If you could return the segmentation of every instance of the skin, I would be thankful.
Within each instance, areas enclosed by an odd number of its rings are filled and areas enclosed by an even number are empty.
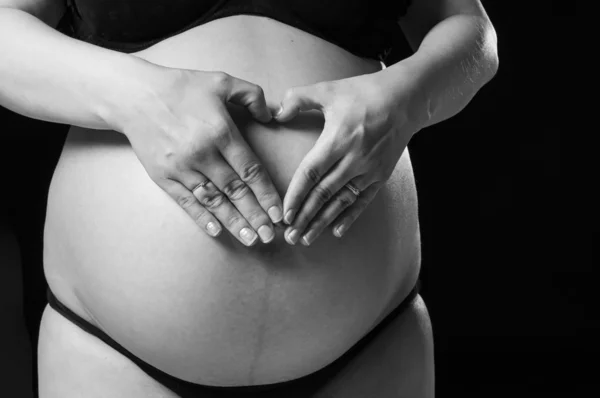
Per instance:
[[[181,68],[165,68],[137,57],[112,51],[71,39],[53,29],[65,9],[65,0],[0,0],[0,47],[7,55],[0,62],[0,105],[28,117],[98,130],[116,131],[127,137],[150,178],[209,236],[217,237],[223,227],[242,244],[252,247],[260,238],[265,243],[274,238],[274,223],[281,221],[281,198],[263,165],[240,134],[227,109],[228,105],[241,105],[260,123],[271,121],[271,110],[267,107],[262,87],[219,71],[186,70]],[[17,42],[10,38],[16,33],[21,39]]]
[[[222,72],[207,72],[179,69],[169,69],[166,79],[169,83],[159,95],[162,105],[154,107],[138,107],[136,118],[127,113],[117,118],[115,124],[128,138],[137,156],[154,182],[165,190],[186,212],[189,216],[211,236],[215,237],[220,234],[223,225],[242,243],[249,247],[255,244],[259,236],[263,242],[270,242],[274,237],[273,224],[282,220],[281,200],[270,177],[259,159],[249,147],[229,114],[226,104],[243,105],[256,120],[265,123],[271,120],[271,113],[267,107],[262,89],[256,85]]]
[[[49,194],[45,236],[45,272],[51,289],[67,307],[96,324],[141,358],[181,379],[207,385],[251,385],[289,380],[309,373],[339,356],[406,296],[414,285],[419,269],[419,242],[415,187],[408,151],[402,157],[393,176],[372,207],[341,240],[329,235],[307,248],[286,244],[281,230],[270,244],[246,247],[225,232],[215,239],[205,234],[146,174],[126,138],[121,134],[72,127],[56,169]],[[378,61],[361,59],[307,33],[269,19],[243,15],[212,21],[134,55],[156,64],[190,70],[220,70],[263,87],[270,107],[275,108],[288,87],[375,72],[382,68]],[[278,190],[285,193],[294,172],[323,129],[323,118],[317,113],[305,112],[290,123],[259,124],[243,108],[232,106],[228,110],[245,139],[264,164]],[[116,372],[89,358],[85,361],[61,342],[72,342],[80,352],[91,340],[77,338],[73,329],[61,328],[65,321],[49,308],[41,333],[46,342],[40,352],[40,384],[50,392],[62,385],[62,396],[69,396],[69,388],[97,386]],[[160,388],[134,371],[126,372],[119,365],[116,369],[123,381],[113,388]],[[66,362],[78,369],[86,363],[98,369],[91,373],[55,372],[53,364]],[[114,349],[100,344],[98,357],[118,361]],[[407,327],[396,338],[419,331]],[[226,52],[214,36],[228,41]],[[419,314],[420,323],[428,322],[425,312]]]
[[[77,397],[96,398],[110,397],[121,398],[179,398],[176,394],[165,388],[140,370],[136,365],[92,336],[83,332],[60,315],[49,309],[45,312],[39,346],[40,361],[41,398]],[[376,390],[378,398],[433,398],[435,394],[434,350],[431,323],[423,300],[419,297],[409,308],[388,325],[386,329],[339,373],[325,384],[321,390],[310,398],[369,398]],[[308,398],[296,396],[290,392],[289,398]]]
[[[379,72],[317,85],[288,90],[282,102],[282,113],[276,118],[282,122],[290,120],[300,111],[318,108],[323,111],[326,121],[323,131],[314,147],[304,158],[293,178],[285,197],[286,223],[293,224],[286,232],[286,240],[294,245],[302,234],[302,243],[308,247],[333,221],[333,234],[340,239],[361,212],[373,199],[381,187],[388,179],[408,143],[411,133],[419,129],[421,122],[404,109],[411,107],[413,93],[420,89],[414,84],[393,92],[387,87]],[[348,189],[341,189],[349,181],[362,192],[358,197]],[[300,206],[297,217],[293,216],[296,206]]]
[[[210,236],[218,236],[221,227],[215,217],[224,222],[232,234],[248,246],[256,242],[258,229],[262,242],[271,242],[273,235],[273,223],[279,222],[284,211],[287,225],[294,221],[296,213],[300,212],[295,224],[285,232],[288,242],[294,245],[301,235],[304,244],[309,244],[333,221],[333,233],[340,238],[373,199],[406,146],[401,144],[380,153],[374,148],[384,144],[392,135],[395,142],[406,142],[419,129],[446,119],[459,112],[495,73],[498,63],[495,31],[479,0],[420,0],[412,2],[407,14],[399,22],[415,53],[413,57],[398,63],[381,74],[381,78],[368,77],[301,88],[291,88],[283,105],[280,121],[288,121],[301,110],[316,109],[328,112],[328,129],[293,177],[291,191],[285,195],[286,208],[282,210],[279,197],[268,176],[263,173],[253,174],[264,169],[239,137],[234,125],[221,109],[219,121],[203,120],[203,124],[227,134],[250,163],[242,166],[225,153],[210,158],[211,167],[203,168],[192,160],[203,152],[182,154],[191,128],[171,127],[164,131],[165,120],[158,120],[152,129],[159,139],[147,141],[149,135],[140,133],[136,149],[167,141],[178,144],[166,163],[153,151],[137,151],[151,178],[181,206]],[[105,105],[93,103],[100,92],[106,97],[122,96],[124,92],[105,92],[108,86],[92,87],[95,91],[75,90],[59,95],[55,85],[46,88],[49,79],[31,80],[31,74],[14,75],[15,69],[0,72],[7,77],[0,87],[9,94],[4,106],[32,117],[94,128],[111,128],[129,135],[129,131],[145,131],[149,127],[124,126],[122,121],[107,122],[102,114],[82,108],[82,104]],[[240,100],[262,122],[270,121],[270,112],[265,106],[261,89],[247,82],[233,82],[222,74],[215,78],[220,82],[217,96],[221,101]],[[58,0],[0,0],[0,6],[11,22],[24,15],[8,15],[7,10],[20,9],[54,27],[64,12],[65,2]],[[76,53],[73,41],[66,46],[52,30],[36,25],[34,29],[44,33],[30,41],[41,46],[32,52],[22,53],[23,46],[10,48],[13,57],[27,59],[33,53],[40,58],[48,48],[62,48],[64,54]],[[96,60],[102,55],[106,59],[118,58],[117,54],[86,46],[77,50],[80,58],[65,63],[73,67],[73,76],[89,69],[84,60]],[[219,183],[208,186],[208,192],[220,211],[214,213],[200,202],[215,204],[202,196],[195,198],[196,188],[207,181],[204,171],[219,169]],[[359,89],[384,88],[388,99],[382,102],[375,96],[361,98]],[[358,200],[340,187],[351,181],[363,193]],[[30,60],[27,65],[44,65],[38,76],[42,76],[51,65]],[[337,164],[342,146],[349,149],[344,162]],[[369,139],[354,139],[348,148],[348,134],[363,136]],[[96,79],[103,74],[102,65],[95,62]],[[122,86],[126,90],[135,79],[124,79]],[[191,78],[204,87],[202,76]],[[119,101],[124,109],[136,107]],[[374,154],[382,155],[381,161],[373,161]],[[63,87],[74,87],[70,78]],[[378,114],[379,122],[373,121],[372,114]],[[182,84],[170,83],[174,90]],[[364,112],[358,119],[353,112]],[[27,87],[33,87],[34,92],[28,94]],[[116,59],[105,64],[121,63]],[[382,86],[375,80],[390,83]],[[53,93],[46,99],[42,93]],[[341,99],[336,93],[347,93]],[[224,189],[226,198],[219,194]],[[6,48],[11,42],[1,44]],[[405,117],[395,117],[398,112]]]
[[[316,109],[324,113],[326,121],[322,135],[295,172],[284,200],[285,223],[292,225],[286,229],[286,240],[293,245],[300,239],[307,247],[331,224],[334,236],[341,237],[368,206],[389,176],[412,136],[422,128],[441,122],[458,113],[472,100],[477,91],[495,75],[498,65],[496,33],[479,0],[420,0],[413,2],[406,15],[399,22],[415,52],[412,56],[378,73],[288,89],[275,119],[284,123],[293,119],[299,112]],[[349,182],[361,191],[359,198],[343,186]]]
[[[217,239],[207,236],[148,179],[127,140],[116,132],[103,134],[74,127],[69,135],[51,184],[46,223],[46,276],[53,291],[70,308],[89,315],[125,346],[159,354],[150,359],[179,377],[207,384],[242,384],[262,383],[301,376],[341,354],[395,296],[400,299],[412,288],[418,269],[418,231],[414,185],[408,152],[404,156],[377,207],[342,241],[329,236],[307,250],[285,244],[281,231],[271,244],[247,248],[224,233]],[[265,87],[266,97],[276,104],[287,87],[315,80],[327,80],[380,70],[380,63],[357,58],[315,37],[268,19],[237,16],[201,26],[135,55],[148,61],[170,67],[203,70],[221,70]],[[264,163],[278,190],[285,192],[293,173],[322,130],[322,118],[305,114],[288,123],[257,124],[240,106],[228,109],[242,135]],[[217,36],[228,39],[228,50],[210,38]],[[178,330],[187,332],[177,340],[164,339]],[[326,57],[308,57],[313,52],[330,55]],[[232,353],[238,353],[238,360],[231,362]],[[329,333],[332,327],[341,331],[335,335]]]
[[[438,78],[436,78],[436,73],[429,71],[432,73],[427,74],[422,77],[422,81],[424,82],[422,87],[425,92],[429,91],[432,93],[436,93],[440,94],[439,97],[443,97],[440,93],[445,90],[436,90],[437,87],[439,89],[442,84],[439,84],[439,76],[444,74],[437,73]],[[432,104],[438,103],[443,103],[443,101],[438,101],[431,99],[434,97],[429,97],[423,103],[428,104],[423,108],[427,109],[427,114],[430,114],[429,110],[432,109],[436,110],[441,109],[443,110],[439,114],[446,112],[447,113],[452,113],[447,110],[447,108],[444,112],[444,107],[436,105],[432,106]],[[397,388],[398,387],[391,384],[385,393],[387,397],[388,393],[392,396]],[[403,329],[403,333],[409,333],[410,328],[407,326]],[[436,65],[444,64],[438,59]],[[368,377],[365,377],[364,380],[372,380]],[[448,62],[448,66],[452,66],[452,63]],[[188,186],[187,189],[195,189],[190,187],[192,186]],[[433,64],[430,59],[429,65]],[[48,346],[52,347],[55,345],[51,344]],[[350,392],[346,390],[345,393],[347,394]],[[400,143],[398,146],[399,147],[403,146]],[[371,363],[371,366],[375,366],[375,364]],[[346,383],[350,382],[350,380],[346,380]],[[395,73],[394,76],[397,77],[397,73]],[[415,324],[417,325],[420,323],[416,322]],[[444,58],[443,55],[439,57]],[[362,206],[366,205],[364,202]],[[339,395],[342,396],[348,396],[346,395]],[[437,36],[443,36],[442,34]],[[428,69],[434,69],[433,67]],[[396,81],[396,79],[392,79],[392,80]],[[375,382],[379,381],[375,379]],[[420,393],[424,393],[421,390]],[[337,184],[340,185],[339,181]],[[450,56],[449,58],[454,58]],[[435,111],[431,113],[436,113]],[[333,133],[329,135],[334,135]],[[412,394],[408,396],[413,396]],[[364,146],[362,149],[364,150]],[[432,391],[431,389],[428,391]],[[449,24],[444,24],[447,25]],[[458,58],[460,57],[455,57]],[[433,59],[435,58],[430,58]],[[428,64],[423,64],[426,65]],[[342,119],[344,118],[339,118]],[[342,141],[344,140],[339,140]]]

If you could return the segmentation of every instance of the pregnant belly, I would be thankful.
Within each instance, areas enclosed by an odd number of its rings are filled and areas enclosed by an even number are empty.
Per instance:
[[[281,229],[271,244],[245,247],[224,231],[218,239],[207,237],[172,199],[150,180],[124,136],[116,132],[96,131],[72,127],[53,178],[49,194],[45,234],[45,271],[50,287],[67,306],[102,329],[137,356],[164,371],[182,379],[203,384],[230,385],[272,383],[305,375],[322,367],[347,350],[410,290],[418,273],[420,248],[415,186],[408,150],[403,154],[390,180],[345,236],[339,240],[328,231],[309,247],[287,245]],[[262,17],[238,16],[211,22],[163,42],[136,55],[161,65],[202,70],[220,70],[263,86],[268,103],[275,107],[288,87],[376,72],[380,63],[360,59],[331,44],[296,29]],[[231,107],[232,117],[254,151],[258,154],[283,196],[298,164],[317,139],[324,125],[321,113],[307,111],[286,125],[254,123],[243,110]]]

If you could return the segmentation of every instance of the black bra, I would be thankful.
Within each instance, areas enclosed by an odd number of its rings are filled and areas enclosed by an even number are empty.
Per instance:
[[[192,28],[220,18],[242,14],[265,16],[310,33],[339,46],[358,56],[385,61],[393,49],[395,58],[404,58],[412,53],[397,22],[400,16],[404,15],[411,0],[370,0],[366,1],[326,0],[221,0],[215,1],[189,0],[68,0],[68,10],[61,23],[62,31],[78,39],[103,47],[123,52],[133,52],[143,50],[160,41]]]

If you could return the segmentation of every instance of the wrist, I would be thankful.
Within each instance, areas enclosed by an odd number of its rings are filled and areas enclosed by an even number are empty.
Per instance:
[[[137,115],[150,112],[144,110],[154,106],[160,97],[161,87],[168,85],[173,78],[175,69],[165,68],[132,55],[119,53],[113,70],[117,71],[109,80],[102,95],[100,103],[96,110],[98,115],[111,129],[125,134],[127,127],[133,119],[137,119]]]
[[[432,98],[431,91],[426,83],[427,75],[424,70],[424,65],[421,65],[413,59],[408,58],[378,72],[381,76],[382,86],[385,90],[389,90],[392,101],[405,115],[406,120],[416,126],[415,132],[427,125],[432,117]]]

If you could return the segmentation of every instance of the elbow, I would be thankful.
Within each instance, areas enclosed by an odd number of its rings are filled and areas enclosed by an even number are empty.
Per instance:
[[[498,71],[499,67],[499,59],[496,51],[492,54],[490,54],[486,63],[486,78],[485,82],[486,84],[490,82],[496,75]]]
[[[479,74],[478,83],[474,84],[474,90],[472,94],[473,96],[477,93],[493,79],[496,75],[498,71],[499,65],[499,60],[496,52],[491,53],[487,53],[484,58],[480,60],[479,67]]]
[[[499,67],[499,61],[497,41],[497,34],[491,22],[487,17],[485,21],[482,25],[480,49],[482,57],[481,68],[484,76],[483,83],[486,84],[494,78],[498,71]]]

